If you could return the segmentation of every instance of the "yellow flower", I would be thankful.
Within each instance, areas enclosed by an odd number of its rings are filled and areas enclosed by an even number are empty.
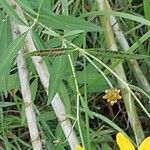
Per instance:
[[[122,96],[120,94],[120,88],[119,90],[115,89],[108,89],[110,90],[105,90],[106,95],[105,95],[101,98],[106,99],[107,99],[107,102],[109,102],[111,106],[115,104],[113,103],[117,103],[118,100],[122,98]]]
[[[75,150],[85,150],[82,146],[78,145],[77,144]]]
[[[121,150],[135,150],[135,147],[134,146],[128,138],[123,134],[119,132],[116,136],[116,140],[118,145],[120,149]],[[148,137],[145,139],[144,140],[140,145],[138,149],[139,150],[150,150],[150,137]]]

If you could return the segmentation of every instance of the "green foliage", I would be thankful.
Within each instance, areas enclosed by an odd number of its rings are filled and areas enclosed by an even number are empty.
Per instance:
[[[13,7],[10,6],[6,1],[7,0],[0,0],[0,3],[5,11],[9,16],[11,19],[11,20],[15,21],[15,22],[20,24],[23,25],[24,25],[23,21],[21,19],[13,8]]]
[[[97,56],[97,55],[102,57],[106,57],[112,59],[110,58],[121,59],[135,59],[150,58],[150,54],[148,53],[147,55],[135,54],[126,53],[115,51],[108,50],[104,50],[96,48],[91,48],[93,49],[85,49],[85,51],[87,51],[92,54]],[[71,53],[72,52],[76,51],[78,50],[73,50],[73,48],[53,48],[55,49],[45,50],[36,51],[28,53],[27,54],[27,55],[32,56],[58,56]],[[79,51],[80,53],[80,50]]]
[[[0,0],[0,92],[0,149],[13,150],[32,149],[32,146],[26,120],[25,108],[21,94],[20,83],[16,62],[16,58],[20,49],[24,49],[24,56],[27,67],[31,94],[34,105],[33,106],[37,116],[37,123],[43,142],[44,149],[53,150],[64,150],[69,149],[69,145],[56,116],[50,104],[56,94],[58,94],[64,104],[66,111],[66,115],[74,126],[75,131],[80,142],[85,146],[86,150],[117,150],[116,142],[114,137],[118,131],[125,133],[133,139],[134,135],[129,124],[124,105],[123,100],[118,101],[118,103],[111,107],[107,101],[102,98],[105,92],[111,85],[115,88],[119,89],[113,70],[117,69],[116,65],[123,64],[128,81],[131,85],[129,87],[138,97],[136,107],[147,137],[149,134],[149,128],[150,122],[148,117],[150,109],[149,105],[150,91],[147,87],[146,91],[141,85],[141,80],[139,81],[136,74],[130,65],[126,65],[131,61],[136,61],[141,69],[143,75],[150,84],[149,74],[150,62],[150,46],[149,42],[150,34],[149,28],[150,24],[149,7],[150,9],[149,0],[144,0],[141,6],[137,1],[124,2],[115,0],[115,4],[112,3],[113,11],[97,11],[97,2],[92,0],[85,1],[77,0],[73,1],[61,0],[36,0],[36,2],[31,0],[14,0],[20,8],[20,15],[15,8],[5,0]],[[114,16],[118,18],[117,23],[119,23],[130,46],[124,53],[118,42],[117,44],[119,51],[117,52],[109,50],[106,46],[104,34],[105,29],[102,29],[99,16]],[[50,75],[48,91],[48,96],[42,84],[32,61],[35,56],[41,56],[46,64]],[[29,29],[14,40],[12,36],[14,32],[11,25],[15,23],[15,25],[23,25]],[[26,47],[26,41],[29,31],[32,35],[32,39],[37,50],[32,49],[33,52],[28,52],[28,47]],[[121,8],[122,12],[117,11]],[[118,79],[121,74],[117,75]],[[25,18],[27,22],[23,22]]]
[[[58,15],[59,16],[53,15],[40,15],[38,19],[39,22],[43,24],[49,28],[64,30],[82,30],[87,32],[90,31],[101,31],[99,27],[91,23],[85,21],[81,19],[75,18],[70,16],[66,16]]]
[[[5,93],[7,92],[8,80],[11,67],[11,64],[14,58],[17,54],[20,49],[24,43],[26,35],[26,33],[23,34],[19,36],[5,49],[3,49],[3,51],[0,57],[0,80],[2,83],[3,89],[5,92]],[[5,47],[8,45],[4,45]]]
[[[51,75],[49,82],[49,87],[48,100],[47,104],[49,105],[51,101],[55,95],[58,91],[60,83],[61,83],[63,78],[66,71],[65,68],[67,64],[67,57],[65,56],[62,56],[55,58],[52,69],[51,70],[50,77]]]

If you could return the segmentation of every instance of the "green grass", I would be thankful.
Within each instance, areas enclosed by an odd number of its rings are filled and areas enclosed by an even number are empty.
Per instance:
[[[150,63],[149,59],[150,53],[150,13],[149,15],[150,4],[150,0],[144,0],[140,3],[135,0],[124,3],[116,0],[114,2],[110,1],[112,10],[98,10],[97,2],[93,0],[74,0],[70,1],[64,0],[36,0],[36,2],[27,0],[16,0],[16,2],[21,9],[19,12],[23,12],[23,15],[18,14],[17,9],[4,0],[0,0],[0,81],[0,150],[28,150],[33,149],[28,126],[26,113],[25,112],[27,106],[23,101],[20,83],[23,83],[19,79],[17,63],[16,59],[20,48],[24,48],[24,57],[27,68],[31,95],[36,116],[36,121],[38,128],[40,137],[43,143],[43,149],[52,150],[69,150],[70,146],[56,115],[51,104],[50,104],[57,92],[63,104],[66,112],[65,116],[70,120],[79,142],[87,150],[118,150],[115,137],[118,132],[125,133],[137,146],[142,139],[142,135],[146,137],[150,135],[149,131],[150,129],[150,89],[148,88],[150,83],[149,73],[150,69]],[[107,38],[111,38],[110,34],[105,34],[106,28],[103,28],[102,18],[111,16],[115,16],[129,45],[125,52],[115,36],[114,38],[119,52],[111,52]],[[37,72],[42,70],[37,70],[32,61],[32,56],[41,56],[46,64],[50,75],[50,80],[46,82],[49,86],[46,90]],[[112,106],[103,98],[106,90],[111,88],[121,89],[123,98]],[[14,38],[12,24],[26,26],[28,30]],[[30,47],[25,47],[28,43],[25,39],[31,33],[34,44],[37,51],[35,52],[28,51]],[[124,81],[115,71],[116,67],[121,62],[128,82]],[[142,128],[137,125],[133,125],[130,121],[130,114],[136,111],[135,120],[140,121]],[[139,66],[140,70],[134,70],[132,65],[128,61],[135,60]],[[129,92],[129,104],[130,108],[127,108],[127,103],[124,99],[125,92]],[[141,129],[142,133],[138,133],[141,137],[137,137],[136,128]],[[138,77],[141,72],[146,81]],[[121,88],[117,81],[118,79],[125,88]],[[61,113],[59,106],[57,111]],[[131,102],[132,98],[134,98],[134,103]]]

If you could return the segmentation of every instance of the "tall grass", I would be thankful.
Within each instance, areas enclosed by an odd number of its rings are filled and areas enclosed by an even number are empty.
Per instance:
[[[24,150],[29,149],[40,150],[44,149],[53,150],[75,150],[76,145],[81,145],[87,150],[118,150],[115,137],[118,131],[127,135],[137,147],[145,137],[149,136],[150,114],[149,106],[150,94],[150,80],[149,76],[150,66],[150,45],[149,41],[150,35],[150,18],[149,14],[150,4],[150,0],[144,0],[140,3],[136,1],[125,1],[89,0],[85,1],[81,0],[38,0],[34,1],[22,0],[0,0],[0,86],[0,150]],[[120,92],[121,99],[118,98],[113,105],[109,101],[112,97],[104,99],[111,90]]]

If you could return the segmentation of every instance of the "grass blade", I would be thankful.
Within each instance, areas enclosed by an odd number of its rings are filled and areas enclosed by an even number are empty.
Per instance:
[[[13,8],[9,5],[8,4],[5,0],[0,0],[0,4],[1,4],[4,10],[9,16],[9,17],[17,23],[23,25],[25,24],[18,15]]]
[[[4,71],[9,65],[7,64],[11,64],[12,60],[13,62],[14,57],[15,57],[22,46],[25,40],[26,34],[27,34],[26,32],[22,34],[17,37],[8,47],[2,54],[0,57],[0,76]]]
[[[66,56],[59,56],[61,57],[57,57],[55,60],[52,68],[51,75],[49,82],[49,89],[48,96],[48,100],[47,104],[49,105],[51,102],[51,101],[55,95],[58,91],[60,84],[64,75],[65,69],[67,63],[67,59]]]

